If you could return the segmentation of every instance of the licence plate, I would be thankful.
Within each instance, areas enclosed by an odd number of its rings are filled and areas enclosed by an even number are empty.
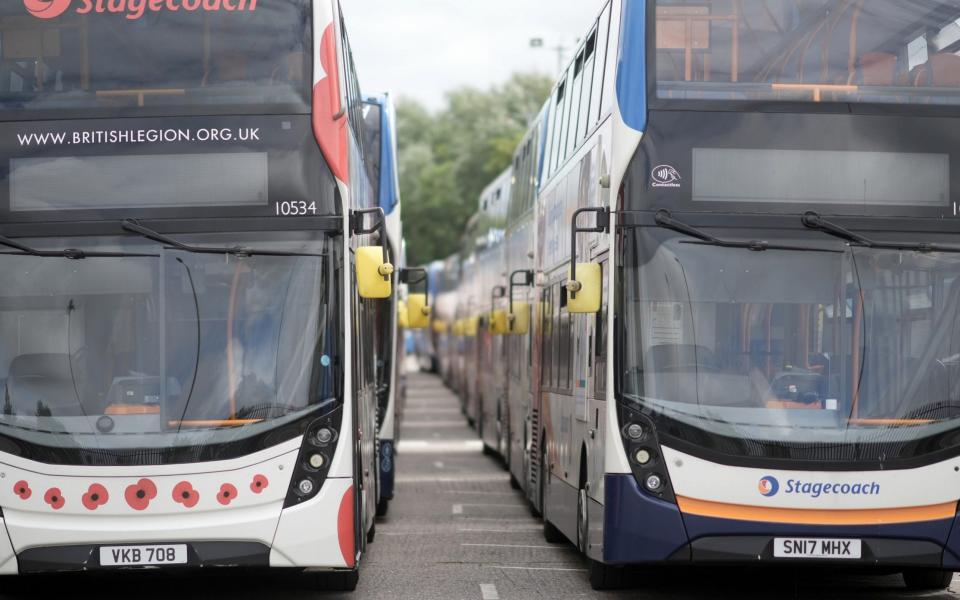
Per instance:
[[[779,558],[833,559],[861,559],[861,540],[857,539],[789,538],[774,538],[774,557]]]
[[[176,544],[174,545],[107,546],[100,547],[100,566],[140,566],[186,564],[188,561],[186,544]]]

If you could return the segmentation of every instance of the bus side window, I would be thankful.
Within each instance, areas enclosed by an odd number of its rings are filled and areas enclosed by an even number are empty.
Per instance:
[[[594,346],[592,350],[594,357],[593,372],[595,384],[594,390],[596,398],[603,400],[606,396],[607,336],[605,315],[607,308],[607,291],[604,285],[601,306],[601,310],[597,312],[595,319],[594,334]],[[607,274],[608,262],[604,259],[601,263],[602,281],[607,281],[608,273]]]
[[[553,354],[552,333],[552,307],[551,305],[552,287],[547,287],[543,289],[540,309],[541,311],[541,329],[542,333],[541,346],[541,359],[542,365],[541,372],[541,376],[543,387],[548,388],[552,388],[552,358]]]

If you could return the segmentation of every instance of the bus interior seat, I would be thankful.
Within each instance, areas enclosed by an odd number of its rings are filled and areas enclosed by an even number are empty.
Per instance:
[[[898,63],[898,57],[894,54],[883,52],[869,52],[861,55],[858,61],[858,69],[851,75],[851,79],[848,84],[859,83],[866,86],[895,86]]]
[[[247,80],[247,59],[243,54],[235,52],[229,52],[215,56],[208,66],[204,75],[202,85],[207,86],[213,84],[237,82],[243,82]]]
[[[915,68],[916,73],[913,80],[914,86],[951,87],[960,86],[960,56],[946,52],[930,56],[928,62]]]
[[[286,56],[282,63],[275,67],[271,76],[271,81],[280,81],[292,83],[302,83],[304,80],[304,72],[307,59],[307,55],[302,52],[292,52]]]
[[[10,363],[7,385],[7,401],[9,405],[6,409],[16,414],[26,415],[63,417],[84,415],[83,409],[79,402],[70,363],[70,355],[65,353],[35,353],[18,355]]]

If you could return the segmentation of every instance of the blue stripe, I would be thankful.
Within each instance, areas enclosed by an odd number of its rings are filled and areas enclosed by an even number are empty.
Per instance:
[[[647,123],[646,21],[646,0],[623,0],[623,6],[616,83],[616,92],[621,115],[626,125],[638,131],[644,131]]]

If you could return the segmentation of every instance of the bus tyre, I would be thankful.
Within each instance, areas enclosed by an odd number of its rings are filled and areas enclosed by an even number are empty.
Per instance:
[[[387,515],[389,508],[389,500],[385,498],[381,498],[377,504],[376,511],[376,517],[383,517]]]
[[[521,486],[517,479],[511,473],[510,477],[509,482],[511,489],[516,490],[520,490]]]
[[[544,516],[543,521],[543,530],[545,541],[551,544],[559,544],[568,542],[566,536]]]
[[[953,578],[953,572],[945,570],[932,568],[915,568],[902,571],[902,576],[907,589],[917,591],[928,591],[943,590],[948,588]]]
[[[372,544],[374,542],[376,534],[376,523],[374,522],[371,526],[367,533],[366,540],[368,544]]]
[[[589,578],[592,589],[596,591],[621,589],[624,585],[625,577],[625,570],[621,567],[611,566],[588,558],[589,566]]]

